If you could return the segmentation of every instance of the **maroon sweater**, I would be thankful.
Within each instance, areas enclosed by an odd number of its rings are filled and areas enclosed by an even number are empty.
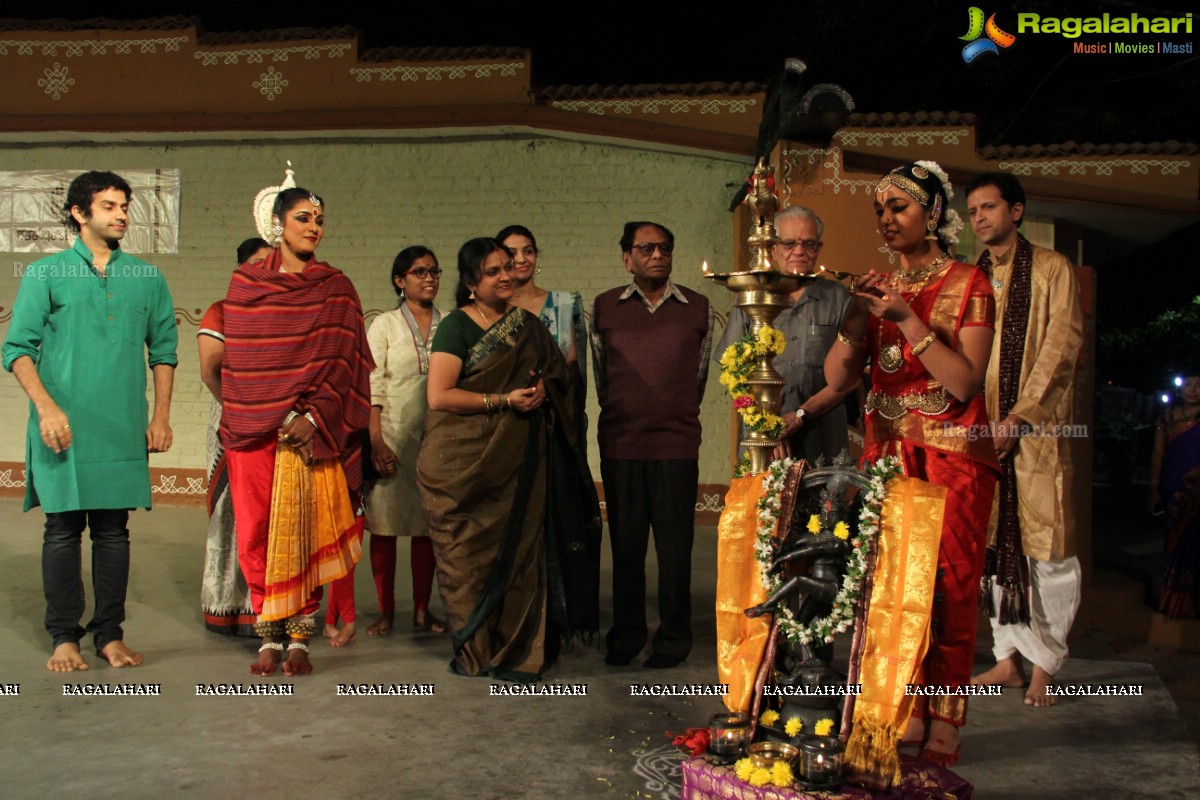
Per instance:
[[[698,373],[702,345],[708,329],[709,302],[704,296],[675,284],[688,300],[687,305],[669,297],[653,314],[648,311],[637,293],[623,301],[618,299],[627,287],[617,287],[596,297],[591,326],[603,343],[603,379],[599,388],[600,415],[598,425],[598,441],[602,458],[637,460],[698,459],[701,434],[699,416],[700,396]]]

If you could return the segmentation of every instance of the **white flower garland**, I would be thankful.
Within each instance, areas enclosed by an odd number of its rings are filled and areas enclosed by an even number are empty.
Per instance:
[[[851,548],[844,579],[828,616],[817,618],[805,625],[798,622],[786,603],[779,603],[776,612],[780,626],[787,639],[795,644],[832,643],[836,634],[847,631],[854,622],[855,611],[860,600],[866,570],[868,553],[878,536],[880,512],[886,494],[885,483],[901,471],[899,459],[888,456],[869,466],[866,471],[871,487],[864,492],[857,533],[849,539]],[[778,574],[769,572],[777,553],[775,532],[779,524],[782,488],[788,471],[797,459],[785,458],[770,463],[763,485],[763,492],[758,502],[755,553],[768,596],[774,594],[785,582]]]

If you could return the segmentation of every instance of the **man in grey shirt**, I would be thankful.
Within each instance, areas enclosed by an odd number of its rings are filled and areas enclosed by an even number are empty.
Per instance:
[[[789,455],[815,462],[822,454],[827,462],[848,446],[847,417],[843,400],[848,392],[837,392],[826,385],[823,368],[825,357],[836,337],[852,299],[848,291],[835,282],[822,279],[805,284],[789,296],[790,308],[783,311],[772,325],[786,336],[785,352],[773,364],[785,381],[781,402],[785,430],[774,458]],[[811,274],[822,246],[823,224],[813,211],[801,206],[792,206],[780,212],[774,220],[780,242],[772,250],[773,264],[782,271],[798,274]],[[728,347],[745,333],[750,321],[740,308],[731,309],[726,328],[718,346],[713,351],[713,358],[718,361]]]

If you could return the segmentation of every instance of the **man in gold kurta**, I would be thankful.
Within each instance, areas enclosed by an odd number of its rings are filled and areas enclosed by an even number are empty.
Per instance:
[[[1002,173],[984,173],[967,188],[968,212],[977,238],[987,247],[978,261],[991,275],[996,301],[996,332],[986,378],[987,411],[993,427],[993,442],[1005,473],[997,492],[990,527],[989,575],[997,562],[992,621],[996,666],[975,678],[974,683],[1025,686],[1022,655],[1034,664],[1025,703],[1039,708],[1056,702],[1046,687],[1067,657],[1066,639],[1080,602],[1080,565],[1075,553],[1077,525],[1072,501],[1078,476],[1077,433],[1073,421],[1078,358],[1083,342],[1083,317],[1078,287],[1070,261],[1057,252],[1032,245],[1018,233],[1025,209],[1025,193],[1016,178]]]

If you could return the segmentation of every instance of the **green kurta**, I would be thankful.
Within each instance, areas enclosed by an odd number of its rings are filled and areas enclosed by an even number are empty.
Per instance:
[[[145,434],[148,422],[146,352],[150,367],[176,364],[177,333],[172,301],[165,279],[157,268],[117,249],[112,254],[103,277],[92,266],[92,253],[79,239],[73,248],[30,264],[21,281],[3,351],[3,365],[8,371],[21,355],[33,359],[46,390],[70,420],[73,442],[67,450],[57,455],[41,441],[36,411],[31,407],[27,433],[25,510],[41,504],[47,513],[93,509],[150,508],[151,496]]]

